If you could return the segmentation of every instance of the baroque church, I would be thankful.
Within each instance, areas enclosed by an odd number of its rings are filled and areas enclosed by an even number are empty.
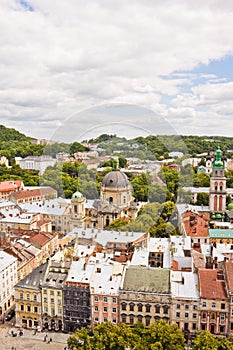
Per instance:
[[[92,205],[88,205],[85,197],[78,191],[73,194],[71,201],[72,205],[71,225],[72,229],[76,227],[81,228],[94,228],[103,229],[111,224],[112,221],[116,219],[136,219],[138,208],[136,203],[133,202],[132,191],[132,186],[127,176],[119,170],[112,170],[104,176],[100,190],[100,198],[93,201]]]

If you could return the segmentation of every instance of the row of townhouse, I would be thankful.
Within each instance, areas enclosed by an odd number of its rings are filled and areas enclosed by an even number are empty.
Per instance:
[[[130,264],[129,262],[122,264],[112,260],[113,255],[100,253],[84,257],[74,261],[68,260],[59,252],[47,263],[39,267],[18,283],[15,287],[16,319],[16,325],[31,328],[39,327],[43,329],[71,332],[80,327],[93,326],[103,322],[109,321],[115,324],[125,323],[131,325],[141,321],[146,327],[156,320],[163,319],[172,324],[176,322],[187,338],[194,336],[198,330],[207,330],[216,335],[224,336],[233,334],[233,262],[229,261],[222,262],[217,268],[203,268],[188,270],[182,267],[174,269]]]

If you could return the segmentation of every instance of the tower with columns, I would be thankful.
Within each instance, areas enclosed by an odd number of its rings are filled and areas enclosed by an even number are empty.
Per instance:
[[[224,172],[224,167],[225,169],[224,163],[222,159],[222,152],[220,148],[220,146],[218,146],[218,148],[216,152],[216,158],[212,165],[212,175],[210,179],[210,184],[209,201],[210,211],[213,212],[224,212],[226,208],[226,194],[227,196],[226,187],[226,178]]]

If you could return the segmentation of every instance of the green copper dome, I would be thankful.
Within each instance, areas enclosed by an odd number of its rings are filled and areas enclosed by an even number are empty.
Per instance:
[[[233,202],[232,202],[228,204],[227,209],[229,210],[233,210]]]
[[[218,148],[216,152],[216,158],[213,164],[213,168],[224,168],[224,164],[221,159],[222,155],[222,152],[219,145]]]
[[[82,199],[83,198],[83,194],[81,192],[77,191],[72,195],[72,199]]]

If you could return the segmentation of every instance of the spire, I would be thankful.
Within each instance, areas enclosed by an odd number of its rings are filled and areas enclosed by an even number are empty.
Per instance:
[[[221,158],[222,152],[220,148],[220,145],[218,145],[218,148],[216,152],[216,161],[221,161]]]
[[[216,152],[216,158],[213,165],[214,168],[224,168],[224,165],[221,159],[222,157],[222,152],[219,145],[218,144],[218,148]]]

